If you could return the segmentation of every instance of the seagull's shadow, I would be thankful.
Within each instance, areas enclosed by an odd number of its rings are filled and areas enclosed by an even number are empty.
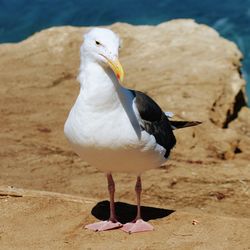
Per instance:
[[[122,202],[115,202],[115,209],[118,221],[122,223],[122,224],[133,221],[135,219],[137,211],[137,206]],[[143,220],[147,221],[150,220],[166,217],[167,216],[174,212],[175,212],[175,210],[171,210],[160,208],[144,206],[141,206],[141,212]],[[105,200],[105,201],[98,202],[93,208],[91,212],[93,216],[100,220],[108,220],[109,218],[110,212],[110,208],[109,201]]]

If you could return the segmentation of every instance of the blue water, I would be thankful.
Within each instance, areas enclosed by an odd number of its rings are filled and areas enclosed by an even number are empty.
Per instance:
[[[158,24],[165,21],[177,18],[194,18],[197,22],[207,24],[213,27],[223,36],[235,42],[238,46],[244,55],[243,67],[242,71],[244,76],[248,83],[247,90],[249,100],[250,98],[250,0],[166,0],[88,0],[0,0],[0,43],[21,41],[37,31],[53,26],[71,25],[76,26],[90,26],[110,24],[114,22],[127,22],[133,24]]]

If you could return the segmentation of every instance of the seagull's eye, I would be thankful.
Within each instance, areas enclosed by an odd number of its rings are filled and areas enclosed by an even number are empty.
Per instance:
[[[100,42],[96,40],[96,42],[95,40],[96,45],[101,45],[101,43]]]

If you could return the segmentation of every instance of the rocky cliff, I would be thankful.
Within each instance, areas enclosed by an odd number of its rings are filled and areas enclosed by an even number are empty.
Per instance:
[[[155,26],[134,26],[116,23],[110,27],[123,38],[123,47],[120,55],[121,61],[124,66],[126,76],[124,86],[144,91],[156,99],[164,110],[176,113],[175,119],[198,120],[202,121],[203,125],[199,127],[176,132],[179,142],[175,151],[179,155],[191,156],[196,159],[203,157],[233,158],[236,152],[244,152],[244,143],[239,142],[245,138],[239,137],[237,130],[230,126],[231,122],[237,120],[238,114],[242,107],[246,105],[245,82],[240,72],[242,56],[235,44],[220,37],[216,31],[204,25],[199,25],[192,20],[176,20]],[[2,117],[9,121],[15,112],[19,115],[8,127],[18,128],[28,138],[30,131],[25,131],[24,128],[43,125],[51,129],[51,142],[55,145],[62,145],[64,141],[62,130],[64,121],[68,111],[74,100],[79,87],[76,81],[79,65],[79,47],[82,42],[82,34],[86,28],[63,27],[45,30],[18,44],[8,44],[0,46],[1,97]],[[54,130],[55,126],[59,130]]]
[[[109,26],[123,38],[123,46],[120,53],[120,60],[125,70],[125,86],[146,92],[156,100],[165,111],[172,111],[175,115],[174,119],[197,120],[204,122],[199,126],[176,131],[177,144],[170,159],[164,167],[147,172],[143,177],[144,191],[143,202],[178,211],[169,219],[157,220],[156,225],[155,239],[147,244],[157,249],[166,249],[161,244],[161,239],[166,237],[165,231],[159,228],[170,228],[173,233],[168,235],[165,246],[187,249],[187,243],[192,250],[197,246],[206,249],[216,249],[225,243],[226,249],[238,249],[247,247],[247,227],[241,228],[241,225],[249,225],[249,205],[250,111],[246,106],[245,83],[240,71],[242,56],[235,44],[221,37],[215,30],[190,20],[176,20],[155,26],[135,26],[119,23]],[[68,243],[76,239],[75,249],[83,247],[86,239],[97,246],[102,246],[103,242],[101,238],[81,229],[80,221],[72,219],[71,211],[77,214],[78,218],[84,213],[84,220],[93,221],[90,212],[92,205],[74,205],[72,200],[59,203],[32,193],[37,199],[26,198],[22,195],[16,194],[9,196],[7,185],[25,188],[52,191],[102,199],[106,198],[106,184],[103,180],[103,175],[87,164],[83,162],[73,153],[63,135],[63,126],[68,113],[78,93],[79,87],[76,80],[79,66],[79,48],[82,42],[82,35],[87,28],[61,27],[44,30],[17,44],[5,44],[0,46],[0,110],[1,114],[0,133],[1,143],[0,154],[1,158],[0,195],[0,204],[3,210],[1,221],[14,223],[16,246],[35,247],[40,237],[39,246],[44,249],[50,246],[46,237],[40,238],[42,232],[61,227],[55,237],[61,240],[60,247],[72,249]],[[135,180],[133,176],[122,174],[116,176],[118,189],[117,198],[130,202],[134,200],[133,184]],[[7,226],[0,230],[0,240],[8,250],[12,226]],[[44,224],[38,235],[35,231],[39,226],[34,223],[36,213],[41,213]],[[196,217],[196,212],[200,213],[201,226],[192,228],[190,220]],[[112,242],[114,247],[122,249],[128,240],[124,235],[118,245]],[[217,235],[225,235],[229,243],[219,236],[215,244],[213,232],[215,226]],[[30,220],[19,214],[27,214],[27,207],[31,210]],[[118,233],[109,232],[106,238],[117,238]],[[137,242],[133,249],[145,249]],[[57,223],[55,210],[62,214]],[[61,223],[65,218],[69,218],[69,223]],[[185,223],[185,231],[178,230]],[[22,237],[29,234],[28,242]],[[230,225],[229,229],[225,230],[224,224]],[[143,242],[146,236],[139,236]],[[244,240],[240,240],[240,235],[244,235]],[[217,215],[235,218],[217,217]],[[181,246],[175,243],[181,242]]]

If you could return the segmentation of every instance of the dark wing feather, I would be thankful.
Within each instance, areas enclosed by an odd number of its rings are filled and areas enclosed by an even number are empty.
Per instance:
[[[135,97],[135,103],[139,112],[141,118],[143,123],[142,128],[150,134],[152,134],[155,138],[157,143],[164,147],[166,150],[164,157],[167,158],[171,150],[174,146],[176,142],[175,136],[174,136],[170,122],[167,117],[155,101],[151,98],[142,92],[138,91],[131,90],[131,91]]]
[[[195,121],[170,121],[170,122],[172,129],[177,129],[189,127],[198,125],[202,123],[203,122]]]

